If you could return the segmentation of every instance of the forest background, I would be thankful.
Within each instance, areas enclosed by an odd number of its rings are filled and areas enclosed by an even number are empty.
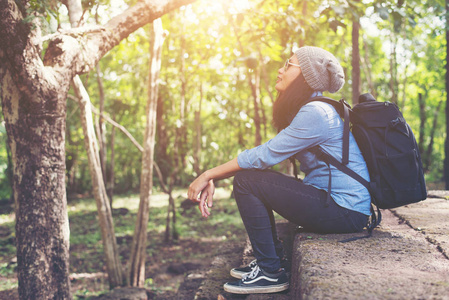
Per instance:
[[[445,189],[444,172],[446,129],[446,10],[444,1],[300,1],[266,0],[234,1],[198,1],[168,12],[160,18],[165,33],[160,55],[160,72],[157,78],[154,157],[156,171],[150,175],[154,178],[153,192],[170,192],[185,188],[201,172],[235,157],[242,151],[265,142],[276,134],[271,122],[272,106],[276,98],[274,87],[278,70],[297,47],[308,45],[323,47],[333,53],[340,60],[346,75],[346,85],[333,98],[345,97],[352,104],[357,104],[358,94],[369,92],[380,101],[394,102],[399,106],[417,137],[429,188]],[[155,38],[152,24],[137,29],[106,54],[96,65],[79,77],[93,105],[95,134],[98,140],[100,163],[110,206],[114,208],[114,195],[138,193],[141,188],[142,154],[147,125],[150,69]],[[83,129],[83,112],[78,102],[81,97],[75,88],[71,88],[66,98],[65,159],[66,190],[69,200],[93,194],[92,177],[85,145],[86,133]],[[39,19],[44,36],[50,36],[76,26],[69,17],[67,2],[50,1],[27,1],[29,15]],[[89,25],[102,25],[138,1],[82,1],[82,23]],[[0,200],[13,203],[13,166],[4,116],[0,113]],[[291,173],[289,164],[283,163],[275,169]],[[48,45],[44,42],[42,57]],[[219,184],[226,187],[229,180]]]
[[[339,58],[345,71],[347,83],[333,98],[345,97],[352,104],[352,83],[353,23],[359,21],[360,88],[355,93],[371,92],[379,101],[390,101],[398,104],[417,137],[425,165],[427,183],[437,185],[443,181],[443,171],[445,131],[445,60],[446,56],[444,6],[443,1],[362,1],[268,1],[215,1],[211,3],[200,1],[165,15],[162,19],[163,27],[169,32],[162,50],[162,64],[159,85],[155,159],[165,179],[176,169],[175,186],[185,186],[202,171],[235,157],[241,151],[268,140],[276,134],[271,122],[272,105],[276,97],[274,86],[278,70],[296,47],[307,45],[319,46],[329,50]],[[147,95],[150,52],[149,30],[148,25],[137,30],[100,60],[97,71],[92,70],[81,78],[95,107],[100,108],[102,98],[105,113],[128,130],[137,141],[143,141]],[[115,179],[108,186],[116,193],[138,192],[140,184],[141,153],[126,135],[118,133],[109,123],[102,121],[107,177]],[[83,133],[76,102],[69,97],[67,101],[66,161],[67,194],[84,194],[92,191],[87,160],[83,144]],[[104,22],[133,3],[114,1],[84,2],[85,20],[94,23]],[[2,120],[0,127],[0,198],[11,198],[11,170],[6,131]],[[49,33],[68,23],[67,11],[64,5],[58,5],[46,15]],[[155,189],[159,188],[155,174]]]

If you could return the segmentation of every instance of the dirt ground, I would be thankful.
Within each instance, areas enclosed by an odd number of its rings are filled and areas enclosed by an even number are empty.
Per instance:
[[[164,242],[164,233],[149,232],[148,237],[152,244],[148,249],[148,255],[146,261],[146,281],[145,286],[149,299],[176,299],[176,292],[188,273],[207,271],[220,246],[230,241],[224,236],[215,236],[211,234],[207,236],[181,237],[177,241]],[[106,268],[102,252],[94,253],[86,260],[86,252],[91,251],[86,244],[71,245],[70,252],[70,277],[72,294],[75,299],[94,299],[98,296],[109,291]],[[126,270],[126,263],[129,259],[129,246],[132,242],[132,236],[127,235],[116,238],[120,256],[123,263],[123,269]],[[19,300],[17,288],[11,288],[0,291],[0,300]],[[229,230],[226,235],[245,240],[246,236],[243,228],[227,226]],[[17,277],[14,271],[5,276],[0,273],[0,282],[7,281],[12,286],[17,285]],[[16,258],[9,258],[1,257],[0,263],[11,260],[14,267],[17,267]],[[6,228],[0,224],[0,235],[4,230],[5,236],[10,233],[11,229]],[[211,225],[210,231],[213,232],[219,224]],[[196,211],[196,207],[186,213],[194,215]]]
[[[175,299],[177,289],[184,280],[186,273],[193,271],[208,270],[214,257],[214,254],[221,243],[216,241],[207,241],[192,239],[181,239],[180,241],[166,245],[160,245],[157,254],[147,258],[146,269],[147,286],[146,287],[149,299]],[[107,272],[97,272],[95,273],[71,273],[70,277],[72,293],[79,299],[93,299],[92,293],[104,291],[108,289]],[[17,288],[7,290],[0,291],[0,300],[19,300]],[[189,257],[188,252],[193,252],[205,254],[200,258],[194,258],[185,260],[181,257]],[[17,280],[16,275],[5,277],[0,276],[0,281],[5,280]],[[104,269],[103,263],[98,261],[96,265],[98,270]]]

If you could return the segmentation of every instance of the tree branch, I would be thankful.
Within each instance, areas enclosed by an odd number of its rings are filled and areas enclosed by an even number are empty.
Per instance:
[[[47,90],[54,93],[54,92],[68,88],[68,82],[64,87],[54,81],[54,74],[49,70],[45,69],[40,57],[40,53],[42,49],[39,19],[29,22],[23,22],[24,17],[18,6],[14,0],[0,0],[0,47],[3,48],[4,54],[1,58],[2,64],[6,65],[15,81],[22,83],[17,87],[27,95],[32,96],[42,92],[41,85],[45,84],[52,89]],[[49,99],[48,95],[44,95]]]
[[[2,57],[2,62],[7,63],[12,72],[16,82],[21,82],[20,88],[31,96],[36,93],[42,93],[41,87],[43,82],[47,82],[47,86],[51,88],[51,92],[55,93],[68,90],[70,82],[75,75],[85,73],[93,69],[101,58],[109,51],[136,30],[158,18],[170,11],[187,4],[194,2],[196,0],[142,0],[119,15],[113,18],[104,27],[80,27],[76,29],[65,31],[46,37],[50,42],[46,51],[43,64],[40,55],[42,40],[38,23],[31,31],[32,24],[23,22],[24,17],[14,0],[0,0],[0,45],[3,49],[6,57]]]
[[[100,114],[99,110],[91,103],[92,112],[103,117],[106,121],[115,127],[120,129],[131,141],[138,149],[141,153],[145,150],[144,149],[137,141],[127,129],[123,126],[116,122],[108,116],[104,114]],[[170,193],[170,190],[169,190],[164,182],[163,176],[161,171],[157,163],[153,161],[153,166],[156,171],[158,177],[160,182],[161,187],[164,192],[168,194]],[[79,98],[69,94],[68,97],[70,99],[78,102]]]
[[[80,38],[88,34],[96,33],[100,33],[102,31],[106,30],[106,28],[102,26],[94,25],[89,25],[91,26],[76,27],[68,29],[60,29],[56,32],[42,37],[42,42],[54,39],[62,35],[65,35],[70,36],[76,38]]]
[[[116,122],[108,116],[104,114],[100,114],[99,110],[92,104],[91,105],[92,111],[97,115],[99,115],[104,118],[107,122],[116,127],[120,129],[131,141],[138,149],[141,153],[145,150],[143,148],[132,135],[125,127]],[[78,98],[74,96],[69,94],[68,97],[69,99],[74,100],[78,102],[79,100]]]
[[[63,68],[74,72],[73,76],[77,74],[85,73],[93,69],[100,59],[109,51],[136,30],[158,18],[170,11],[181,6],[194,2],[196,0],[144,0],[129,8],[119,15],[113,18],[105,25],[91,32],[80,26],[77,33],[86,33],[81,37],[77,38],[78,48],[71,51],[71,57],[65,58],[61,61],[61,50],[66,42],[63,38],[64,34],[62,33],[53,37],[48,47],[44,60],[44,65],[55,67],[62,65]],[[68,31],[69,35],[73,35],[74,31]]]

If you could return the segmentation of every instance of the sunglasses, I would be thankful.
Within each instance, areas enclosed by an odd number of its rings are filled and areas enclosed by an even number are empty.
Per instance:
[[[290,65],[298,67],[301,67],[297,64],[290,63],[290,59],[287,59],[284,65],[284,72],[287,71]]]

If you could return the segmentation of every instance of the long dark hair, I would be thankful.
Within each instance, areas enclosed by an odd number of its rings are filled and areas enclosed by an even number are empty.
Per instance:
[[[273,105],[273,123],[276,129],[280,131],[289,125],[300,109],[304,102],[310,98],[314,91],[307,83],[302,73],[300,73],[299,76],[294,79],[285,91],[279,93],[277,98]]]

